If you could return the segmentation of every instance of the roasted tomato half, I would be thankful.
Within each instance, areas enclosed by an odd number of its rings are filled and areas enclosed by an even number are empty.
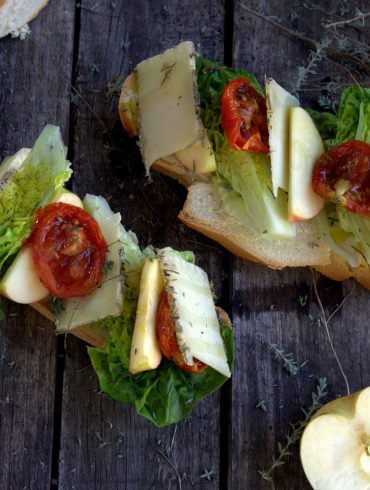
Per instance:
[[[84,296],[93,291],[102,281],[104,277],[104,266],[107,249],[107,244],[101,232],[99,225],[95,219],[81,208],[69,204],[61,203],[52,203],[38,210],[36,214],[36,220],[28,243],[31,247],[36,270],[41,281],[52,294],[60,298]]]
[[[316,162],[313,174],[312,184],[314,191],[328,201],[340,204],[347,209],[354,213],[365,216],[370,215],[370,144],[360,141],[354,140],[339,145],[321,155]]]
[[[267,108],[265,98],[258,93],[251,85],[247,78],[241,77],[228,82],[222,97],[221,122],[223,128],[228,138],[229,145],[234,149],[252,152],[269,153],[268,137]]]
[[[191,366],[186,364],[179,347],[171,314],[171,310],[165,290],[162,294],[158,308],[156,330],[158,341],[162,354],[168,359],[172,361],[182,369],[186,371],[195,373],[203,371],[207,366],[207,365],[198,360],[194,359],[194,365]]]

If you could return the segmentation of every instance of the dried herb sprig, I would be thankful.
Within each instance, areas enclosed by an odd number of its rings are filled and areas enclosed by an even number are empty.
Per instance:
[[[328,46],[325,50],[326,56],[329,61],[337,62],[339,60],[350,64],[354,67],[368,73],[370,72],[370,65],[365,55],[365,60],[355,52],[351,50],[343,50]],[[304,42],[309,45],[310,45],[315,51],[320,44],[317,40],[311,38],[299,32],[292,30],[270,17],[264,15],[242,3],[237,4],[244,10],[257,17],[269,23],[289,35]]]
[[[120,95],[123,85],[125,78],[121,73],[117,79],[113,81],[108,83],[107,86],[105,97],[106,102],[112,101],[115,97]]]
[[[276,457],[273,457],[273,465],[267,470],[258,470],[263,480],[272,481],[272,474],[276,468],[284,464],[288,458],[292,455],[291,447],[298,442],[305,428],[313,415],[322,405],[321,401],[326,395],[327,382],[326,378],[320,378],[315,391],[311,393],[312,401],[311,405],[306,409],[301,409],[304,414],[305,418],[295,423],[291,423],[288,433],[286,436],[286,442],[284,446],[281,442],[278,442],[278,453]]]
[[[293,360],[293,354],[285,352],[284,350],[277,345],[272,343],[268,343],[269,346],[276,359],[279,359],[283,364],[283,368],[291,375],[297,375],[300,369],[300,365],[297,361]]]

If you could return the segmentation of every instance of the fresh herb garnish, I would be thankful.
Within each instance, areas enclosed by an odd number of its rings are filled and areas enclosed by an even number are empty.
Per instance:
[[[105,276],[109,276],[108,275],[112,269],[114,265],[114,261],[110,260],[109,260],[105,262],[103,271]]]
[[[61,312],[65,310],[64,303],[63,305],[63,301],[61,298],[54,296],[52,296],[52,308],[55,314],[57,315],[61,313]]]

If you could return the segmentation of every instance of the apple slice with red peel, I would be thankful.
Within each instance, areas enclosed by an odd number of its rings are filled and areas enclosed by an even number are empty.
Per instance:
[[[370,490],[370,386],[351,395],[337,399],[323,406],[310,421],[302,435],[300,453],[302,465],[308,479],[314,490]]]
[[[289,150],[289,186],[288,217],[290,222],[305,220],[309,219],[317,215],[321,210],[324,204],[324,199],[313,191],[312,184],[312,179],[313,171],[316,159],[324,152],[324,146],[320,135],[313,121],[307,111],[300,107],[292,107],[290,110],[290,127]]]

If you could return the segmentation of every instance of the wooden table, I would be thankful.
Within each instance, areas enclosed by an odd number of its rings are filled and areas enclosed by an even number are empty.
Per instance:
[[[47,122],[60,125],[74,169],[71,188],[81,196],[88,192],[106,196],[114,210],[121,211],[124,224],[137,232],[141,244],[166,245],[181,249],[192,249],[212,278],[219,304],[231,313],[235,329],[236,367],[230,383],[198,405],[189,418],[174,427],[158,430],[133,410],[102,395],[83,343],[72,337],[55,337],[52,324],[28,307],[5,302],[5,319],[0,325],[0,488],[17,490],[57,488],[65,490],[166,489],[285,489],[303,490],[310,488],[300,465],[297,444],[286,464],[272,472],[273,482],[264,481],[257,470],[269,469],[279,441],[284,442],[290,423],[303,418],[301,407],[308,407],[318,379],[326,376],[328,385],[327,401],[345,393],[345,384],[332,353],[323,325],[318,322],[319,313],[311,273],[308,269],[276,271],[238,259],[213,242],[181,225],[176,218],[187,192],[171,180],[155,173],[146,180],[136,144],[126,136],[119,121],[115,86],[109,88],[111,96],[107,98],[107,84],[127,75],[141,60],[183,40],[193,39],[204,56],[249,69],[262,83],[266,73],[288,87],[300,65],[306,65],[311,46],[242,8],[237,2],[215,0],[185,1],[103,0],[52,0],[31,25],[32,33],[26,40],[0,39],[0,154],[2,158],[23,146],[30,146]],[[352,281],[335,283],[316,274],[318,289],[327,314],[334,310],[348,293],[352,293],[329,325],[332,338],[352,392],[369,385],[369,293]],[[328,15],[341,20],[337,1],[308,2],[253,0],[244,3],[271,19],[318,40],[325,34],[320,20]],[[302,364],[307,361],[296,376],[289,375],[273,355],[269,344],[277,344]],[[327,63],[316,79],[339,75],[335,66]],[[318,92],[300,91],[302,103],[316,103]],[[352,10],[343,18],[350,18],[355,4],[365,12],[367,1],[345,3]],[[176,472],[183,479],[180,486]]]

